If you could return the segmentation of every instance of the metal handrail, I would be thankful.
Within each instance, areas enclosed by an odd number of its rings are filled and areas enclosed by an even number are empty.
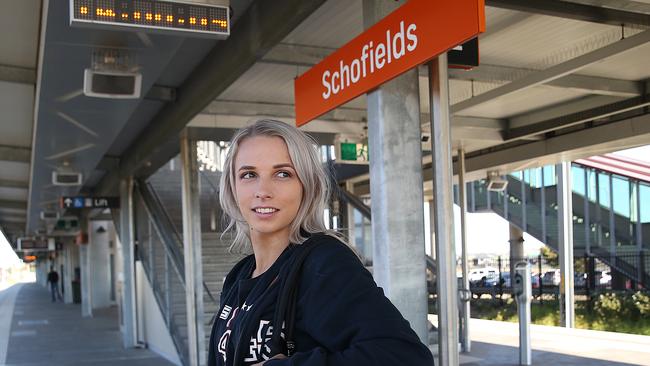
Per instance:
[[[162,239],[165,246],[171,254],[172,262],[180,274],[183,285],[185,285],[183,253],[179,250],[182,248],[182,241],[179,233],[175,230],[171,220],[160,199],[153,188],[150,183],[145,183],[141,181],[136,181],[136,187],[143,200],[145,208],[149,214],[153,219],[154,226]],[[219,303],[208,287],[204,280],[203,285],[204,290],[213,303],[217,304]]]

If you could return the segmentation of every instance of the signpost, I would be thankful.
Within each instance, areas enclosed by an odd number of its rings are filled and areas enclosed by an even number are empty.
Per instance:
[[[60,202],[60,207],[63,209],[72,209],[95,208],[119,208],[119,197],[93,197],[74,196],[70,197],[61,197]]]
[[[296,113],[296,125],[301,126],[329,111],[371,90],[413,68],[425,63],[429,65],[430,113],[432,120],[432,148],[434,194],[437,198],[435,208],[435,221],[436,241],[443,244],[436,246],[438,286],[438,323],[439,341],[438,365],[458,365],[458,317],[453,230],[452,178],[451,133],[449,113],[448,66],[447,51],[476,37],[485,30],[485,0],[458,0],[450,1],[410,0],[296,79],[294,85]],[[461,53],[475,54],[478,62],[478,46],[476,41],[476,52],[470,52],[473,44],[463,45]],[[456,65],[473,66],[472,60],[452,60]]]
[[[485,31],[484,0],[460,0],[448,1],[410,0],[405,4],[323,60],[295,80],[296,125],[300,126],[413,68],[426,62],[462,43],[475,37]]]

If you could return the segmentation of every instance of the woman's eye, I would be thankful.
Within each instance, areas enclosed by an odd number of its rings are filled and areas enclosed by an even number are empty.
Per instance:
[[[249,179],[254,177],[254,173],[250,172],[247,172],[243,173],[240,177],[240,179]]]
[[[277,173],[277,176],[281,178],[287,178],[291,177],[291,174],[289,172],[285,171],[281,171]]]

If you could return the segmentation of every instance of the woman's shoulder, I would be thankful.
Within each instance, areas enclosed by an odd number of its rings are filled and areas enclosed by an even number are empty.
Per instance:
[[[305,262],[305,268],[309,271],[315,271],[321,273],[325,271],[330,272],[345,267],[351,266],[363,268],[363,264],[358,256],[351,247],[340,239],[330,234],[323,233],[312,234],[310,239],[311,243],[306,244],[315,246]]]

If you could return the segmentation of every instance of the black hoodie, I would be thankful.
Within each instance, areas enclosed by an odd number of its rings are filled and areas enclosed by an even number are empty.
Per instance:
[[[266,361],[265,366],[307,365],[312,366],[331,365],[342,366],[387,365],[430,366],[434,363],[430,351],[419,339],[408,323],[375,283],[372,276],[349,247],[335,238],[327,235],[327,240],[313,250],[305,260],[299,286],[295,330],[296,352],[291,358]],[[226,278],[221,298],[221,307],[216,315],[210,338],[208,366],[232,366],[235,353],[240,360],[238,365],[252,365],[270,358],[277,352],[270,342],[273,331],[272,323],[280,285],[292,261],[295,246],[289,246],[266,272],[256,278],[251,278],[255,263],[252,255],[241,260],[231,271]]]

